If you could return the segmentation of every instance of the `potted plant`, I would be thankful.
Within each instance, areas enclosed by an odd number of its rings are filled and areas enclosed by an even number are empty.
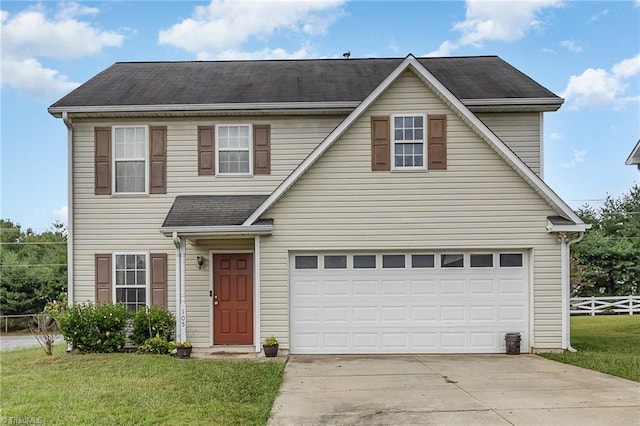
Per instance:
[[[178,358],[182,359],[186,358],[190,358],[192,351],[192,345],[189,340],[181,343],[176,342],[176,354]]]
[[[265,344],[263,344],[263,349],[266,357],[276,357],[278,352],[279,345],[278,340],[274,336],[270,336],[265,339]]]

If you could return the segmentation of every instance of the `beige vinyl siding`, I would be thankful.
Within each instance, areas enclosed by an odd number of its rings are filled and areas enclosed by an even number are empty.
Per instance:
[[[279,338],[284,346],[288,346],[288,253],[294,251],[378,251],[382,250],[415,251],[428,250],[515,249],[528,250],[534,255],[533,282],[534,335],[530,337],[534,347],[557,348],[561,346],[561,298],[560,249],[555,237],[546,233],[547,216],[557,214],[526,182],[444,104],[409,70],[397,80],[263,217],[274,219],[274,235],[262,239],[261,289],[262,337],[272,334]],[[447,170],[371,172],[370,117],[402,113],[447,114]]]
[[[541,153],[542,135],[540,134],[541,124],[541,113],[537,112],[514,113],[476,113],[479,119],[481,120],[528,166],[537,174],[541,177]]]
[[[76,302],[93,301],[95,296],[95,254],[117,252],[159,252],[168,254],[168,300],[171,311],[175,310],[175,247],[171,239],[160,234],[159,229],[176,195],[190,194],[269,194],[311,151],[341,121],[343,117],[328,116],[302,117],[248,117],[187,119],[83,120],[74,121],[73,142],[73,196],[74,288],[74,298]],[[100,127],[126,124],[167,125],[167,194],[94,196],[94,127]],[[272,165],[271,175],[222,177],[197,175],[197,125],[214,125],[219,123],[271,124]],[[209,343],[209,313],[203,304],[208,297],[209,285],[206,270],[198,271],[194,257],[201,251],[187,244],[187,264],[188,336],[197,346]]]

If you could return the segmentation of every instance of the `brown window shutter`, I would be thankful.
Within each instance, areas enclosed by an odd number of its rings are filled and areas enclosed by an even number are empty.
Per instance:
[[[96,303],[113,303],[112,294],[112,269],[111,265],[112,261],[112,254],[95,254],[95,285],[96,289],[95,300]]]
[[[167,253],[150,253],[150,272],[151,304],[159,306],[164,308],[168,308],[167,297],[168,277],[167,270]]]
[[[166,184],[167,148],[166,138],[167,134],[167,126],[154,126],[150,128],[150,181],[149,192],[152,194],[166,194]]]
[[[433,170],[443,170],[447,168],[446,155],[446,115],[429,115],[428,120],[428,169]]]
[[[371,137],[372,141],[371,152],[371,167],[372,171],[390,171],[390,118],[386,116],[371,117]]]
[[[270,174],[270,125],[254,125],[254,174]]]
[[[198,126],[198,175],[215,175],[215,152],[214,133],[215,129],[214,126]]]
[[[95,195],[111,195],[111,175],[112,171],[111,162],[111,128],[107,127],[101,128],[97,126],[94,130],[94,151],[95,155],[94,170],[94,185]]]

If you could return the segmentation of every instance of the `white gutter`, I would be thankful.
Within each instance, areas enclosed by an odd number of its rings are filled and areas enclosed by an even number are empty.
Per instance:
[[[160,232],[166,236],[178,234],[181,236],[201,236],[203,237],[215,235],[240,235],[244,234],[251,235],[267,235],[272,233],[273,228],[273,224],[251,225],[246,226],[242,225],[220,226],[195,226],[173,227],[161,227]]]
[[[74,250],[73,237],[73,219],[74,215],[73,198],[73,123],[66,112],[62,114],[62,119],[68,130],[67,146],[68,176],[68,187],[67,191],[68,195],[67,210],[68,210],[67,217],[67,299],[69,307],[74,304],[74,258],[73,254]]]
[[[172,104],[150,105],[119,105],[85,106],[49,107],[48,112],[55,116],[66,113],[107,113],[124,112],[128,113],[143,112],[174,111],[213,111],[222,110],[224,111],[237,109],[246,110],[312,109],[334,109],[347,108],[351,109],[357,107],[361,101],[329,101],[327,102],[285,102],[263,103],[223,103],[201,104]]]
[[[554,225],[551,221],[548,221],[548,224],[546,228],[547,232],[549,233],[574,232],[584,232],[589,229],[591,229],[592,225],[584,223],[576,224],[562,224],[558,225],[558,224]]]
[[[584,236],[584,232],[580,232],[577,238],[568,241],[566,234],[562,233],[559,236],[561,244],[561,263],[562,285],[562,349],[565,349],[571,352],[577,352],[577,350],[571,346],[570,333],[570,246],[582,240]]]
[[[526,106],[549,105],[555,105],[559,106],[564,103],[564,99],[555,97],[551,98],[497,98],[475,99],[459,99],[466,106]]]

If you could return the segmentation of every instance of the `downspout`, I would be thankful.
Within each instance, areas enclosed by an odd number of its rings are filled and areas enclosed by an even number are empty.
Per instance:
[[[570,246],[582,240],[584,236],[584,232],[580,232],[578,236],[574,239],[568,241],[566,233],[561,233],[559,236],[561,244],[561,260],[562,282],[562,303],[563,307],[562,312],[562,348],[572,352],[577,352],[577,350],[571,346],[570,333]]]
[[[182,319],[180,313],[181,302],[180,298],[181,294],[181,264],[182,266],[181,257],[181,253],[180,248],[181,244],[181,240],[176,231],[172,235],[173,242],[176,248],[175,261],[175,266],[176,270],[175,274],[176,292],[176,298],[175,315],[178,320]],[[179,321],[176,324],[176,340],[181,342],[182,341],[180,333],[181,331],[181,327]]]
[[[186,241],[183,237],[180,242],[180,256],[181,264],[180,271],[181,275],[180,279],[181,283],[180,290],[181,293],[180,298],[180,338],[184,341],[188,340],[186,331],[187,323],[186,291]]]
[[[67,145],[68,177],[68,187],[67,191],[68,195],[67,206],[67,300],[70,307],[74,302],[74,273],[73,252],[74,248],[73,241],[73,219],[74,215],[73,200],[73,125],[72,121],[68,116],[68,112],[62,112],[62,119],[68,130]]]

